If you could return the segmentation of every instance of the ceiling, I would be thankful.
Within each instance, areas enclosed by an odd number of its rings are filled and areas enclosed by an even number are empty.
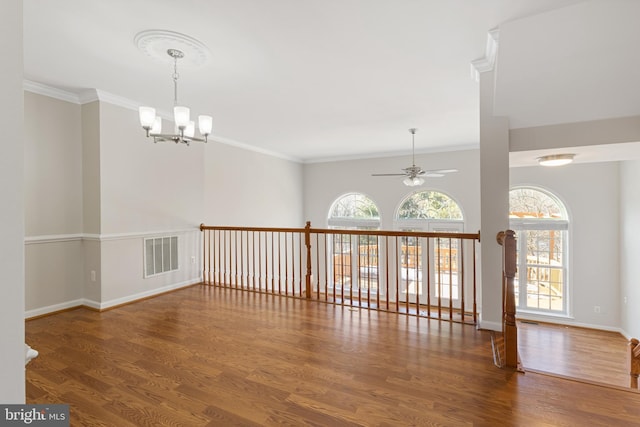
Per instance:
[[[24,67],[26,79],[79,94],[88,89],[96,89],[169,112],[173,101],[172,66],[143,54],[134,43],[135,34],[148,29],[170,30],[194,37],[208,47],[212,59],[202,66],[180,65],[180,101],[192,108],[192,114],[214,115],[214,138],[249,145],[257,149],[304,162],[341,158],[368,157],[411,152],[409,128],[417,126],[416,152],[426,152],[478,147],[479,134],[478,84],[471,78],[470,61],[484,56],[488,30],[500,27],[500,46],[495,111],[510,118],[514,128],[640,113],[640,85],[624,90],[621,81],[640,69],[637,47],[631,56],[628,51],[640,41],[640,26],[635,25],[639,3],[628,0],[259,0],[24,0]],[[617,76],[617,60],[630,71]]]

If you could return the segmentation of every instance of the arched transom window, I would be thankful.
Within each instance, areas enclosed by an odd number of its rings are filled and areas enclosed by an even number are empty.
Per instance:
[[[378,207],[370,198],[363,194],[359,193],[349,193],[336,199],[330,209],[328,223],[329,227],[344,228],[362,228],[367,229],[378,228],[380,224],[380,220]]]

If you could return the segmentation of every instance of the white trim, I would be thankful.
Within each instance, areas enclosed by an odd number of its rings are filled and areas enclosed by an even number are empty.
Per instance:
[[[197,277],[192,279],[175,284],[162,287],[132,295],[111,300],[103,303],[88,299],[78,299],[65,302],[35,309],[25,311],[25,319],[31,318],[75,307],[86,306],[98,310],[102,310],[119,305],[137,301],[142,299],[193,285],[202,282],[201,278]]]
[[[27,80],[23,80],[23,89],[26,91],[41,95],[60,100],[76,104],[82,104],[82,103],[78,94],[67,91],[43,84],[38,82]]]
[[[47,235],[27,236],[23,239],[26,245],[30,244],[53,243],[75,241],[80,241],[84,239],[84,234],[64,234],[62,235]]]
[[[530,321],[544,323],[556,324],[577,327],[621,333],[623,336],[627,336],[625,332],[622,328],[618,327],[593,324],[572,321],[572,318],[560,316],[552,316],[537,315],[529,313],[516,313],[516,319],[519,320]]]
[[[311,164],[344,161],[396,157],[401,157],[411,155],[410,151],[403,150],[401,151],[374,153],[364,153],[342,156],[336,156],[303,160],[302,163],[307,164]],[[478,150],[479,148],[479,144],[460,144],[462,145],[450,146],[442,146],[425,149],[415,150],[415,155],[423,154],[446,153],[459,151]]]
[[[201,232],[197,226],[193,228],[183,229],[165,230],[142,232],[119,233],[107,234],[72,234],[50,235],[45,235],[27,236],[24,238],[25,244],[51,243],[86,240],[101,241],[122,240],[156,236],[163,236],[169,234],[183,234]]]
[[[218,142],[223,144],[237,147],[243,149],[267,155],[274,157],[280,158],[294,162],[303,163],[302,159],[258,147],[254,146],[227,138],[215,135],[210,135],[208,138],[209,142]]]
[[[478,329],[495,331],[498,332],[502,332],[502,323],[498,322],[487,321],[483,321],[481,318],[478,323]]]
[[[489,31],[487,36],[487,40],[484,57],[471,61],[471,77],[478,83],[480,78],[480,73],[494,70],[498,51],[499,29],[496,28]]]
[[[97,100],[118,106],[138,112],[139,107],[144,104],[129,99],[118,95],[112,94],[108,92],[101,90],[96,89],[96,94]]]
[[[84,299],[82,303],[82,305],[83,305],[96,310],[100,310],[100,303],[96,301],[88,299]]]
[[[81,306],[86,304],[86,300],[82,299],[78,299],[74,300],[61,303],[39,308],[25,311],[25,319],[31,318],[43,315],[50,313],[67,309]]]
[[[166,286],[143,292],[142,292],[124,297],[113,299],[106,302],[97,303],[92,301],[98,307],[93,307],[102,310],[119,305],[128,303],[167,292],[173,290],[175,290],[193,285],[202,282],[201,277],[192,278],[192,279],[175,284]]]
[[[98,234],[83,234],[83,240],[92,241],[99,241],[101,240],[101,236]]]
[[[200,232],[199,227],[200,226],[192,228],[186,229],[163,230],[144,232],[118,233],[108,234],[104,234],[98,235],[98,240],[103,241],[120,240],[133,239],[147,237],[155,237],[153,236],[161,237],[172,234],[183,234]]]
[[[133,100],[98,89],[93,89],[83,90],[81,94],[66,91],[40,83],[28,80],[23,80],[23,86],[24,90],[46,96],[81,105],[96,101],[104,102],[127,109],[137,111],[140,106],[145,104]],[[303,163],[302,159],[255,146],[212,134],[207,138],[211,142],[216,142],[275,157],[298,163]],[[173,121],[173,116],[169,111],[159,110],[156,112],[165,119]]]

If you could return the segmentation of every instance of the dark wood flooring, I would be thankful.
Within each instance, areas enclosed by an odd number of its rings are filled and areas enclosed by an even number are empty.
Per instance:
[[[596,426],[640,425],[640,393],[530,373],[523,374],[501,370],[494,366],[489,334],[470,326],[402,315],[236,291],[199,285],[101,313],[82,308],[26,322],[26,340],[41,354],[27,366],[27,403],[69,403],[72,426],[229,426],[233,425],[346,426],[472,425],[485,426]]]

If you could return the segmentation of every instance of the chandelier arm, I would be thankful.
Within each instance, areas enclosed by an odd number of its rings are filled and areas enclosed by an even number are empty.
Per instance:
[[[200,116],[199,121],[200,128],[203,138],[199,138],[186,134],[188,129],[190,135],[194,126],[194,122],[189,120],[189,108],[178,106],[178,83],[179,75],[177,67],[178,59],[184,58],[184,53],[176,49],[168,49],[166,53],[174,59],[174,72],[172,76],[174,84],[174,122],[178,123],[177,114],[180,109],[180,125],[177,126],[177,134],[161,134],[161,119],[155,115],[155,109],[147,107],[140,107],[140,120],[147,137],[152,137],[154,142],[167,142],[171,141],[177,144],[182,143],[188,146],[192,142],[208,142],[208,136],[211,131],[211,124],[212,120],[211,116]],[[152,124],[149,119],[151,116],[155,116]],[[188,124],[183,124],[185,116]],[[155,129],[158,133],[153,132]]]

